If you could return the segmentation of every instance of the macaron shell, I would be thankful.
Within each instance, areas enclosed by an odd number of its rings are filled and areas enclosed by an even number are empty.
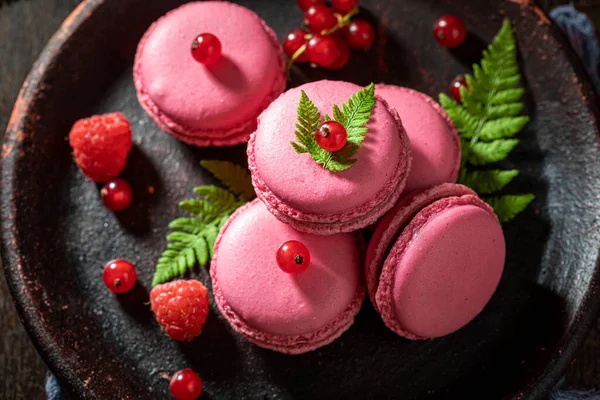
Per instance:
[[[284,61],[282,51],[275,34],[254,12],[244,7],[228,2],[207,1],[186,4],[168,13],[153,24],[146,33],[139,44],[134,67],[134,79],[140,102],[161,128],[187,142],[202,143],[211,138],[211,144],[227,144],[246,140],[255,127],[258,114],[275,98],[282,92],[285,86]],[[208,66],[199,63],[191,56],[191,43],[198,34],[206,32],[215,34],[222,43],[223,55],[216,64]],[[196,140],[199,135],[203,141]]]
[[[451,120],[441,106],[432,98],[418,91],[403,87],[379,84],[376,88],[377,93],[386,99],[390,106],[396,109],[401,119],[410,140],[413,158],[411,170],[405,188],[406,192],[425,189],[446,182],[455,182],[458,176],[461,157],[461,148],[458,133]]]
[[[361,88],[348,82],[318,81],[287,91],[261,114],[257,130],[251,137],[248,148],[249,166],[257,194],[267,205],[272,213],[287,223],[299,222],[294,225],[296,229],[323,234],[319,227],[311,224],[339,224],[330,227],[331,233],[352,231],[373,223],[394,204],[402,192],[410,167],[410,149],[408,139],[396,112],[389,109],[386,102],[378,95],[368,126],[368,131],[355,158],[357,162],[347,170],[334,173],[317,164],[307,153],[298,154],[289,143],[296,140],[295,129],[300,91],[304,90],[323,114],[331,114],[333,104],[342,105]]]
[[[379,282],[380,276],[384,261],[395,241],[414,216],[422,209],[440,199],[453,196],[476,195],[476,193],[467,187],[459,184],[444,183],[420,192],[413,192],[402,197],[398,202],[381,220],[378,224],[369,243],[366,256],[365,269],[365,274],[368,293],[373,305],[377,310],[377,304],[375,300],[375,296]]]
[[[360,275],[361,244],[354,234],[341,234],[324,237],[301,233],[279,221],[269,213],[258,199],[235,212],[223,228],[217,240],[211,270],[215,299],[219,308],[235,330],[259,345],[281,351],[294,353],[311,350],[320,343],[326,344],[333,340],[350,326],[364,298],[364,288]],[[275,256],[279,247],[287,240],[298,240],[305,244],[311,252],[311,263],[306,271],[297,275],[286,274],[278,267]]]
[[[384,264],[378,289],[375,297],[381,315],[387,326],[399,335],[412,339],[426,339],[446,335],[458,330],[478,315],[492,296],[499,282],[505,262],[505,243],[501,226],[491,208],[476,196],[467,195],[438,200],[418,213],[403,231],[390,252]]]

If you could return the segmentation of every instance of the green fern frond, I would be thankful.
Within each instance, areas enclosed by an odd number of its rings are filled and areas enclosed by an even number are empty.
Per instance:
[[[484,52],[480,64],[473,65],[473,73],[465,76],[467,87],[460,87],[461,104],[444,94],[440,94],[440,103],[452,120],[460,135],[462,147],[462,164],[459,181],[481,194],[491,194],[501,190],[518,175],[518,170],[471,170],[470,166],[483,166],[496,163],[506,159],[519,142],[515,137],[529,123],[529,117],[520,115],[525,107],[521,100],[525,90],[518,87],[521,77],[517,60],[517,51],[516,40],[510,22],[505,20],[500,30],[492,42]],[[507,221],[523,210],[533,199],[533,195],[492,197],[490,201],[503,222]]]
[[[177,218],[168,225],[172,232],[167,235],[167,248],[163,253],[158,261],[153,279],[152,287],[183,275],[197,265],[206,265],[213,256],[214,246],[218,233],[229,217],[235,210],[254,197],[250,176],[246,171],[231,163],[222,161],[203,161],[202,164],[229,189],[225,189],[212,185],[205,185],[194,188],[194,193],[200,197],[183,200],[179,203],[179,207],[192,216]]]

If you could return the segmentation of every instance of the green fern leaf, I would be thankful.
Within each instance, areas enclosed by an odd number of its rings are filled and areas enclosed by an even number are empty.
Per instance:
[[[255,196],[254,188],[253,188],[250,176],[247,170],[240,166],[227,161],[213,160],[204,160],[200,162],[201,166],[210,172],[230,191],[248,201],[252,200]]]
[[[495,163],[505,159],[508,155],[517,145],[519,141],[515,139],[499,139],[489,142],[479,142],[473,143],[467,142],[463,142],[463,148],[465,151],[467,161],[473,165],[480,166],[492,163]]]
[[[309,153],[318,164],[333,172],[342,171],[352,166],[356,161],[353,157],[358,151],[367,131],[366,125],[370,117],[375,103],[374,90],[374,84],[355,93],[342,107],[333,105],[333,119],[345,126],[348,136],[347,143],[345,147],[339,151],[332,153],[325,150],[318,145],[315,138],[315,133],[321,124],[321,115],[314,104],[302,90],[297,110],[298,118],[295,134],[298,142],[290,142],[297,153]],[[325,115],[323,120],[330,120],[329,115]]]
[[[458,182],[467,186],[474,190],[480,194],[490,194],[501,190],[513,180],[519,174],[519,170],[481,170],[469,171],[465,169],[461,169],[458,179]]]
[[[514,138],[529,123],[529,117],[520,115],[524,108],[521,98],[524,94],[524,89],[518,87],[521,77],[517,60],[517,51],[516,40],[510,22],[505,20],[500,30],[492,42],[484,52],[480,63],[473,66],[473,74],[464,75],[468,86],[460,89],[462,103],[456,102],[444,94],[440,94],[440,102],[458,130],[462,145],[462,164],[459,181],[481,194],[491,194],[500,191],[518,174],[518,170],[470,170],[470,165],[479,166],[496,163],[505,159],[520,141]],[[494,197],[498,215],[502,221],[508,220],[526,207],[533,195]]]
[[[506,195],[498,197],[485,198],[484,200],[493,208],[498,217],[501,222],[505,222],[509,221],[522,211],[534,200],[535,196],[532,194],[525,194],[521,195]]]
[[[228,164],[209,162],[207,168],[218,178],[223,180],[223,184],[229,188],[228,190],[212,185],[207,185],[194,188],[194,192],[202,198],[194,198],[181,201],[179,205],[182,210],[193,216],[178,218],[169,223],[169,227],[172,231],[167,236],[167,248],[158,260],[152,284],[154,286],[168,281],[184,274],[196,265],[206,265],[213,256],[215,242],[220,230],[231,214],[245,202],[254,192],[250,193],[249,178],[247,172],[242,173],[237,169]]]

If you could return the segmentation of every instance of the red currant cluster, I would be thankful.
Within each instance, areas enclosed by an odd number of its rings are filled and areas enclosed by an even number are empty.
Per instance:
[[[460,46],[464,41],[467,35],[467,30],[463,21],[457,17],[452,15],[441,16],[434,24],[433,29],[433,36],[440,45],[446,48],[454,48]],[[468,85],[463,75],[458,75],[452,82],[450,86],[450,91],[451,95],[456,101],[461,102],[460,88],[465,87],[468,91]]]
[[[310,62],[318,66],[333,70],[339,70],[348,62],[350,55],[350,49],[361,50],[368,50],[373,44],[375,37],[374,29],[367,21],[359,19],[351,20],[359,12],[358,5],[358,0],[331,0],[332,8],[327,7],[324,0],[297,0],[298,7],[304,12],[304,21],[307,29],[295,29],[287,35],[283,45],[285,53],[289,57],[288,70],[293,63]]]

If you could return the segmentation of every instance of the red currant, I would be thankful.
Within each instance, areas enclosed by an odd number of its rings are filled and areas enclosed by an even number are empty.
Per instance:
[[[277,252],[276,258],[280,269],[289,274],[298,274],[304,272],[308,267],[310,263],[310,253],[307,247],[301,242],[294,240],[290,240],[281,245]]]
[[[337,43],[340,53],[335,63],[327,68],[333,70],[338,70],[342,68],[346,65],[349,60],[350,56],[350,51],[348,46],[345,41],[341,37],[333,36]]]
[[[296,0],[298,7],[304,12],[306,12],[310,7],[311,6],[317,4],[324,4],[326,0]]]
[[[441,46],[448,48],[453,48],[459,46],[465,39],[467,32],[465,24],[458,17],[451,15],[447,15],[438,19],[433,26],[433,33],[436,40]]]
[[[103,280],[108,289],[114,293],[123,293],[132,289],[136,282],[137,278],[135,267],[129,261],[121,259],[117,259],[107,263],[104,268],[103,273]]]
[[[305,13],[305,22],[310,31],[319,35],[322,31],[330,29],[337,24],[338,21],[331,10],[326,6],[321,4],[312,5]]]
[[[336,63],[339,58],[341,51],[337,41],[332,36],[326,36],[314,35],[309,41],[307,47],[307,54],[309,61],[323,67],[330,67]]]
[[[331,120],[325,122],[320,126],[315,134],[315,138],[319,146],[325,150],[331,152],[340,151],[346,144],[348,135],[346,130],[343,125],[336,121]]]
[[[370,23],[364,20],[357,19],[352,21],[345,31],[345,37],[348,44],[352,49],[361,50],[367,50],[373,45],[375,38],[375,33],[373,28]]]
[[[287,34],[283,45],[286,55],[291,59],[298,49],[307,43],[305,37],[308,33],[301,29],[296,29]],[[294,61],[300,63],[308,61],[306,50]]]
[[[188,368],[177,372],[171,377],[169,388],[172,396],[177,400],[195,400],[201,395],[203,386],[201,379],[192,369]]]
[[[358,7],[358,0],[332,0],[332,5],[334,9],[338,12],[342,14],[346,14],[348,13],[357,7]]]
[[[460,102],[462,101],[460,92],[460,88],[463,87],[468,90],[468,85],[464,76],[460,75],[459,74],[452,82],[450,86],[450,91],[451,95],[456,101]]]
[[[106,207],[112,211],[122,211],[130,205],[133,196],[131,188],[128,182],[122,179],[118,178],[107,183],[100,191],[101,197]]]
[[[204,33],[197,36],[192,43],[191,48],[191,53],[195,60],[202,64],[209,65],[218,61],[222,53],[222,46],[220,40],[214,35],[210,33]]]

